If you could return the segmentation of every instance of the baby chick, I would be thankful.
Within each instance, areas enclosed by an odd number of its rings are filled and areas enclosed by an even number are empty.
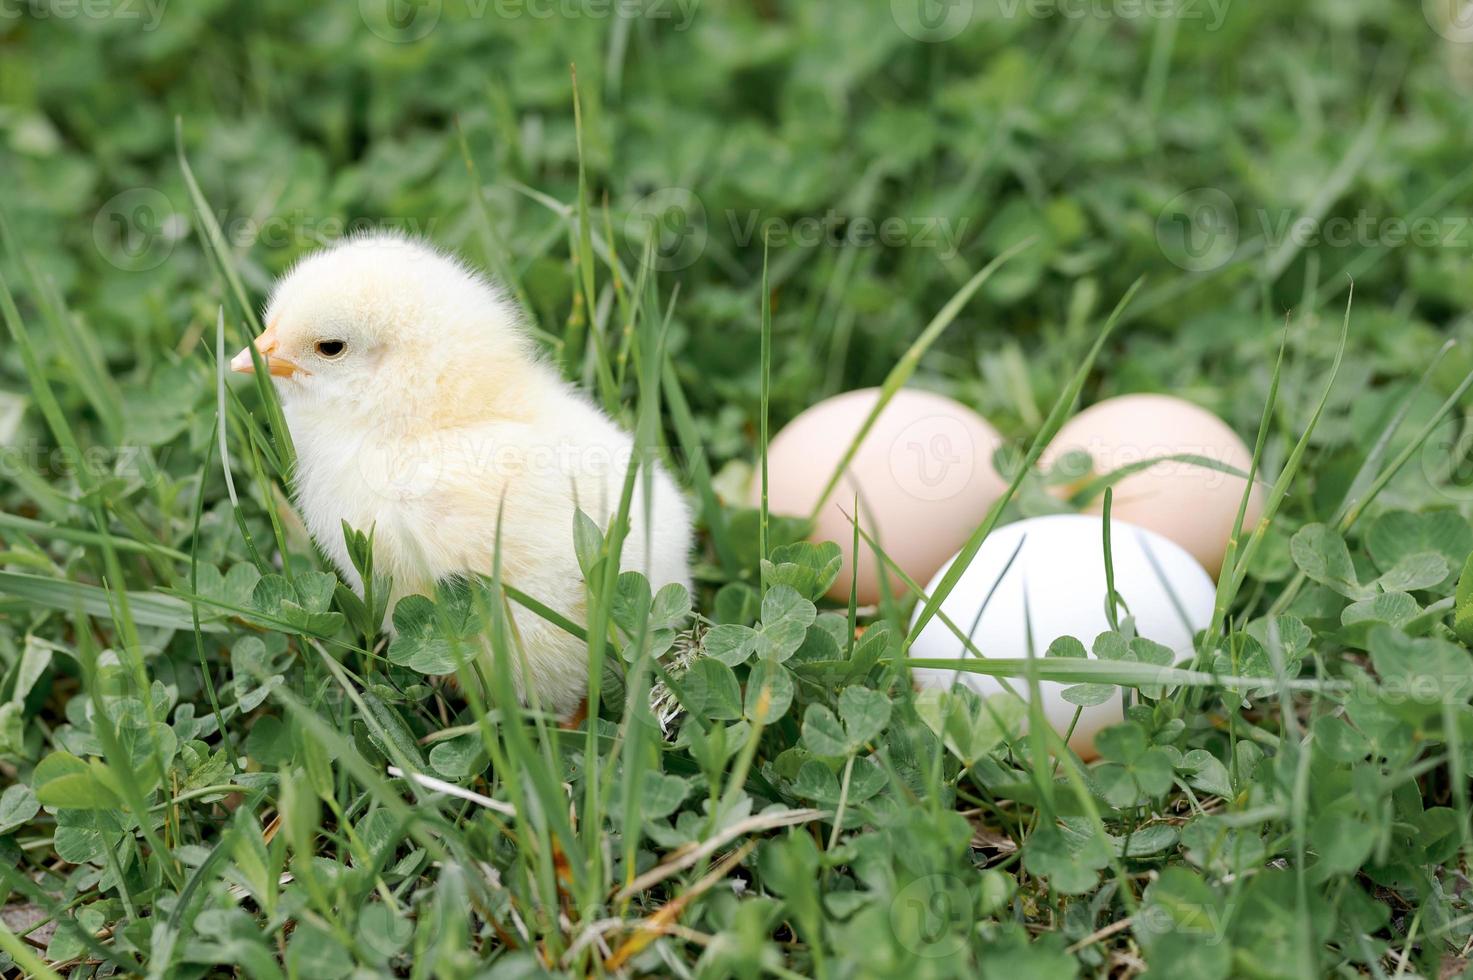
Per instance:
[[[502,579],[576,623],[586,623],[586,587],[573,549],[575,507],[606,529],[618,506],[633,447],[630,437],[540,359],[516,309],[502,292],[458,261],[421,242],[385,234],[354,238],[305,258],[276,285],[266,312],[267,329],[254,342],[275,383],[298,456],[293,490],[311,536],[361,595],[362,584],[348,557],[340,522],[374,533],[374,568],[393,578],[391,604],[408,593],[433,594],[436,583],[491,572],[499,550]],[[690,516],[684,499],[667,473],[655,466],[647,525],[642,479],[637,479],[622,567],[644,573],[655,589],[672,582],[689,586]],[[586,691],[586,643],[516,604],[512,613],[530,677],[515,671],[519,696],[567,718],[578,710]],[[232,371],[253,372],[249,348],[231,360]]]

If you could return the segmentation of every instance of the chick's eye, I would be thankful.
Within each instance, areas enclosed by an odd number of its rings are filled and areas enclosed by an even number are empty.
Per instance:
[[[316,352],[322,357],[330,359],[335,359],[342,356],[347,351],[347,346],[345,342],[340,340],[324,340],[316,343],[315,348]]]

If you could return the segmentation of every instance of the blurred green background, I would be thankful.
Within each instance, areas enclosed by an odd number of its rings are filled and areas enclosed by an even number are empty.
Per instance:
[[[1425,362],[1444,334],[1468,331],[1473,54],[1438,17],[1439,3],[1350,0],[1275,3],[1048,0],[704,0],[363,0],[359,3],[6,0],[0,30],[0,200],[27,252],[96,335],[109,368],[133,398],[190,358],[221,297],[200,247],[174,149],[174,124],[255,296],[298,256],[356,226],[395,227],[426,235],[517,281],[543,330],[560,335],[574,301],[565,222],[536,195],[571,203],[577,176],[570,66],[577,65],[591,188],[631,269],[651,213],[660,220],[662,290],[681,285],[675,317],[679,362],[717,457],[743,456],[756,401],[761,232],[775,230],[776,344],[775,414],[781,421],[824,393],[877,382],[937,308],[990,256],[1029,235],[1038,240],[972,303],[925,365],[932,386],[948,388],[1014,435],[1025,434],[1051,401],[1090,321],[1140,275],[1149,277],[1126,340],[1106,354],[1104,390],[1178,390],[1250,429],[1260,406],[1274,320],[1338,304],[1353,273],[1359,299],[1355,343],[1375,352],[1374,371],[1398,374]],[[491,228],[480,229],[460,133],[478,170]],[[1429,237],[1397,244],[1386,223],[1434,218]],[[13,354],[0,360],[0,385],[23,389]],[[167,384],[177,410],[206,387]],[[1296,335],[1313,349],[1335,324]],[[863,223],[899,222],[865,239]],[[510,268],[485,253],[498,241]]]

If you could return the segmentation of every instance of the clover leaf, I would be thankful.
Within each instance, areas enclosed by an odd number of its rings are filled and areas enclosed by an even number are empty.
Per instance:
[[[1096,738],[1096,747],[1102,757],[1108,761],[1094,769],[1094,776],[1105,799],[1116,807],[1136,806],[1169,790],[1173,783],[1174,759],[1166,748],[1151,746],[1144,728],[1132,721],[1105,728]]]
[[[838,702],[838,717],[827,707],[820,704],[810,705],[805,715],[802,728],[803,743],[817,756],[840,757],[856,753],[868,742],[877,737],[888,723],[891,715],[891,702],[880,692],[868,688],[850,687],[841,692]]]
[[[1349,598],[1357,600],[1371,598],[1377,593],[1376,589],[1360,583],[1346,543],[1339,533],[1323,524],[1310,524],[1300,529],[1291,540],[1290,548],[1293,561],[1307,577]]]
[[[1084,894],[1098,883],[1099,871],[1110,863],[1111,850],[1108,844],[1096,835],[1085,837],[1066,835],[1057,827],[1045,826],[1036,831],[1029,837],[1024,854],[1024,866],[1032,873],[1047,879],[1052,887],[1064,894],[1071,895]]]
[[[298,573],[295,579],[289,580],[284,576],[274,574],[263,577],[255,584],[250,603],[255,609],[269,617],[271,626],[284,632],[321,637],[329,637],[343,626],[344,618],[341,613],[329,611],[338,581],[335,576],[320,572]]]
[[[809,628],[818,616],[815,606],[789,585],[777,585],[768,591],[761,602],[761,622],[754,628],[728,623],[720,624],[707,633],[703,645],[706,653],[730,666],[740,665],[756,654],[763,659],[771,658],[780,662],[792,656],[802,644]]]
[[[634,647],[634,641],[643,634],[651,655],[657,659],[668,652],[690,615],[691,602],[688,590],[678,583],[669,583],[653,594],[648,579],[638,571],[625,571],[618,577],[610,612],[611,618],[630,643],[625,649],[625,658],[631,661],[641,652]]]
[[[439,604],[422,595],[407,595],[396,604],[392,617],[396,633],[388,649],[388,659],[393,663],[429,675],[452,674],[457,668],[457,650],[461,660],[469,660],[471,655],[470,644],[479,631],[479,622],[473,611],[469,591],[465,588],[447,588],[442,590]]]
[[[833,542],[813,543],[804,541],[773,548],[770,559],[763,559],[762,566],[769,584],[790,586],[807,599],[815,600],[824,595],[836,580],[842,567],[842,553],[839,545]]]

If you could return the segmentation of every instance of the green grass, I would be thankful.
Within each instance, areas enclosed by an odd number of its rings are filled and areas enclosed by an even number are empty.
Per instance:
[[[1182,7],[1072,5],[1073,15],[994,0],[938,6],[971,26],[929,43],[904,2],[709,0],[612,18],[603,4],[429,3],[396,28],[377,4],[218,1],[67,15],[35,4],[0,13],[0,955],[17,976],[355,975],[998,976],[1457,976],[1472,958],[1473,509],[1463,437],[1473,413],[1472,45],[1448,40],[1436,5],[1358,0]],[[1239,527],[1196,655],[1170,665],[1045,655],[964,662],[1029,691],[1045,680],[1127,687],[1138,704],[1086,766],[1046,726],[966,695],[918,699],[909,686],[910,642],[946,597],[910,580],[875,611],[821,599],[838,548],[801,545],[802,522],[744,506],[746,484],[766,478],[768,438],[820,397],[861,386],[939,390],[979,410],[1008,438],[1010,490],[963,549],[974,553],[993,526],[1057,508],[1033,467],[1054,431],[1079,407],[1125,391],[1171,391],[1214,410],[1250,441],[1268,505],[1260,522]],[[587,623],[567,623],[496,575],[396,609],[397,638],[380,635],[387,585],[372,567],[371,529],[345,529],[368,595],[345,589],[302,532],[288,501],[295,452],[268,382],[227,379],[223,359],[254,333],[269,284],[296,259],[359,225],[400,227],[452,248],[505,284],[554,362],[628,427],[643,458],[663,458],[688,492],[701,529],[695,591],[660,590],[618,570],[635,489],[650,473],[631,471],[612,527],[568,527],[592,597]],[[587,639],[592,721],[575,732],[513,696],[514,605]],[[650,708],[656,688],[683,710],[667,731]]]

